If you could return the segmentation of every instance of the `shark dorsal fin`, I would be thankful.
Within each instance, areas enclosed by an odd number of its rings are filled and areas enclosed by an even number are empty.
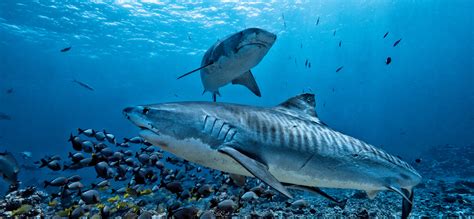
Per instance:
[[[315,95],[310,93],[305,93],[298,95],[291,98],[276,106],[275,109],[279,111],[293,116],[302,117],[324,125],[319,119],[316,113],[315,108]]]

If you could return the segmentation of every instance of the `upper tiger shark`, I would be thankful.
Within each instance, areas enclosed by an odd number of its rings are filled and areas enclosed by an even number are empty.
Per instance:
[[[204,88],[204,92],[212,92],[214,103],[216,100],[216,95],[220,95],[219,88],[229,83],[242,85],[248,88],[256,95],[260,97],[261,93],[254,77],[251,72],[251,68],[255,67],[263,58],[268,52],[276,40],[276,35],[265,30],[257,28],[249,28],[242,31],[238,32],[218,41],[207,50],[202,59],[201,65],[202,66],[177,78],[179,79],[201,69],[201,78]]]
[[[293,198],[288,189],[300,189],[319,194],[343,207],[344,203],[330,196],[321,190],[320,187],[364,190],[371,199],[379,192],[386,190],[394,191],[403,197],[402,208],[402,218],[407,218],[412,208],[414,195],[413,188],[422,180],[418,172],[407,163],[367,143],[334,130],[320,120],[315,112],[315,98],[313,94],[300,94],[274,107],[258,107],[224,103],[202,102],[189,102],[167,103],[129,107],[123,110],[124,115],[133,123],[142,129],[140,135],[149,142],[160,147],[164,150],[190,161],[211,168],[234,174],[256,177],[288,198]]]

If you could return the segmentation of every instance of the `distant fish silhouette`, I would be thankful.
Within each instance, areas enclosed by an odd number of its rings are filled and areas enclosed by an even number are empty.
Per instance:
[[[73,47],[69,46],[71,47],[67,47],[60,50],[60,52],[67,52]]]
[[[333,35],[334,37],[336,34],[336,30],[334,30]]]
[[[390,64],[392,60],[391,57],[387,57],[386,61],[386,65],[389,65]]]
[[[312,63],[308,62],[308,68],[311,68],[311,64]]]
[[[11,89],[7,89],[6,92],[8,94],[12,94],[13,92],[13,88],[9,88]]]
[[[79,81],[75,79],[72,81],[72,82],[76,83],[81,86],[91,91],[94,91],[95,89],[89,85],[80,81]]]
[[[283,12],[282,14],[282,18],[284,26],[285,30],[286,28],[286,23],[285,18]]]
[[[316,24],[317,25],[318,25],[320,21],[320,17],[318,17]]]
[[[396,41],[395,42],[393,45],[393,47],[397,46],[400,42],[402,39],[400,39]]]
[[[305,67],[309,66],[308,65],[308,59],[306,59],[305,63]]]
[[[339,43],[339,47],[341,47],[342,43],[342,39]]]
[[[0,120],[11,120],[11,116],[7,114],[0,112]]]
[[[386,38],[389,33],[390,32],[386,32],[383,37],[384,38]]]
[[[343,69],[344,66],[340,66],[340,67],[336,69],[336,72],[338,72]]]

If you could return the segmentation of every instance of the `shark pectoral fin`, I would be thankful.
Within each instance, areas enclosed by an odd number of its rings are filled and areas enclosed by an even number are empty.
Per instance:
[[[368,190],[370,191],[366,191],[366,193],[369,199],[374,199],[377,195],[379,191],[380,190]]]
[[[313,187],[307,186],[297,185],[285,183],[283,184],[286,188],[291,189],[293,189],[310,192],[311,193],[320,195],[336,204],[342,208],[342,210],[345,206],[347,202],[347,199],[340,201],[331,196],[323,191],[318,187]]]
[[[193,70],[182,75],[177,78],[178,79],[182,78],[193,73],[209,66],[215,63],[211,61],[211,62],[203,66]]]
[[[284,195],[289,198],[292,198],[292,196],[286,188],[268,171],[268,167],[265,165],[243,154],[237,150],[231,147],[223,146],[218,149],[218,151],[227,155],[232,158],[240,164],[248,171],[257,178],[261,180],[271,187]]]
[[[246,87],[253,92],[256,96],[261,97],[261,94],[258,86],[250,70],[249,70],[233,80],[232,79],[232,84],[238,84],[242,85]]]
[[[406,201],[410,204],[412,205],[412,200],[410,200],[408,196],[403,192],[402,193],[401,189],[394,186],[387,186],[388,189],[395,192],[399,194],[403,197],[404,201]]]
[[[404,198],[402,202],[402,219],[408,218],[409,215],[412,209],[413,205],[414,193],[413,189],[410,190],[406,189],[401,189],[402,193],[406,195],[405,196],[409,198],[409,200],[408,200]]]

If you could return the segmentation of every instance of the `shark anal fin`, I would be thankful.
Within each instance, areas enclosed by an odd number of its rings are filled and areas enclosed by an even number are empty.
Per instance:
[[[323,191],[318,187],[312,187],[308,186],[296,185],[284,183],[283,185],[287,188],[290,189],[294,189],[298,190],[305,191],[316,194],[320,195],[336,204],[342,208],[342,210],[345,206],[347,202],[347,199],[340,201],[331,196]]]
[[[203,66],[193,70],[182,75],[177,78],[178,79],[182,78],[193,73],[209,66],[215,63],[211,61],[212,62],[210,62],[207,64]]]
[[[366,193],[369,199],[374,199],[377,195],[379,191],[377,190],[369,190],[371,191],[366,191]]]
[[[218,151],[227,155],[232,158],[240,164],[255,177],[261,180],[271,187],[287,197],[292,199],[292,196],[286,188],[268,171],[268,167],[265,165],[243,154],[237,150],[231,147],[227,146],[223,146],[218,149]]]
[[[412,209],[413,205],[414,193],[413,188],[411,191],[407,189],[401,189],[402,193],[404,193],[409,199],[409,201],[405,199],[403,199],[402,204],[402,219],[408,218],[409,215]]]
[[[261,93],[257,84],[250,70],[249,70],[233,80],[232,79],[232,84],[238,84],[242,85],[246,87],[256,95],[256,96],[261,97]]]

